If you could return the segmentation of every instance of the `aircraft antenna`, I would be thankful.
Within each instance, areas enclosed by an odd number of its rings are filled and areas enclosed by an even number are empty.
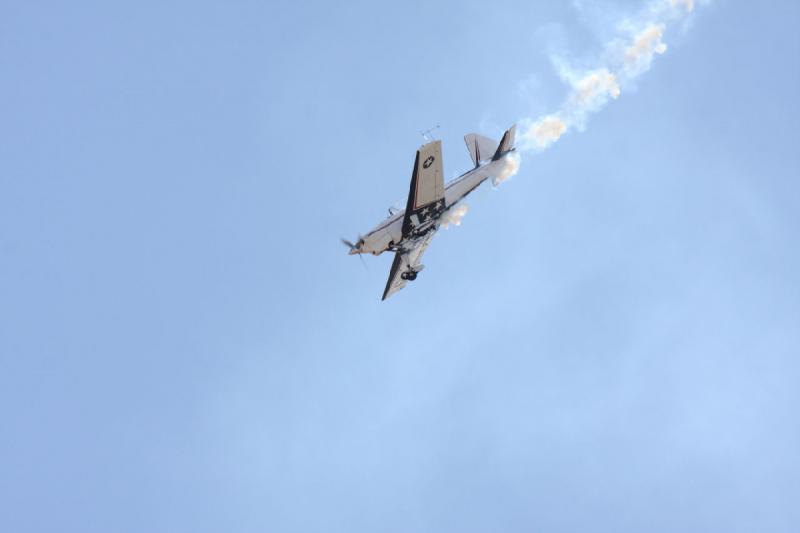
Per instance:
[[[424,131],[420,131],[420,133],[425,141],[426,142],[430,142],[434,140],[435,140],[435,138],[432,134],[434,131],[440,128],[439,124],[435,125],[435,126]]]

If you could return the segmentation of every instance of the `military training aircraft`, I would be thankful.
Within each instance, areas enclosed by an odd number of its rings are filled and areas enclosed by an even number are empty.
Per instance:
[[[515,150],[514,146],[516,126],[512,126],[503,136],[499,144],[493,140],[474,133],[465,136],[465,141],[474,165],[472,169],[444,185],[440,140],[430,142],[420,147],[416,153],[406,210],[390,209],[388,218],[354,243],[341,239],[353,255],[368,253],[378,255],[388,250],[396,253],[383,295],[384,300],[404,287],[408,281],[413,281],[424,267],[419,261],[442,222],[447,220],[448,213],[456,204],[490,177],[494,180],[501,179],[517,161],[509,157]]]

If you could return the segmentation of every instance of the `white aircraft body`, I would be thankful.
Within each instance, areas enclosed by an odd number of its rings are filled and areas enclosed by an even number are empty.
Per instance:
[[[408,281],[413,281],[424,267],[421,263],[422,256],[441,223],[447,219],[448,212],[461,200],[489,178],[497,179],[507,173],[510,165],[509,154],[515,151],[514,145],[516,126],[512,126],[503,136],[500,143],[476,134],[469,134],[464,138],[475,167],[444,185],[441,151],[441,141],[434,141],[421,146],[417,153],[413,169],[406,209],[400,210],[390,209],[388,218],[363,236],[354,244],[342,239],[350,249],[350,254],[370,253],[377,256],[385,251],[395,251],[395,256],[382,299],[384,300],[404,287]]]

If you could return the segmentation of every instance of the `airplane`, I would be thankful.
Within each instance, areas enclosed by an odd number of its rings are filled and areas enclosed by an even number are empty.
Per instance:
[[[439,227],[448,221],[451,211],[459,202],[487,179],[492,178],[494,184],[516,171],[519,161],[514,145],[516,130],[516,124],[506,131],[499,143],[486,137],[473,133],[463,137],[475,167],[444,185],[441,141],[436,140],[423,145],[417,151],[412,173],[409,194],[405,210],[389,208],[389,217],[353,243],[343,238],[342,242],[348,247],[350,255],[370,253],[377,256],[386,251],[394,251],[395,255],[382,299],[386,299],[406,286],[407,282],[415,280],[424,267],[421,258]]]

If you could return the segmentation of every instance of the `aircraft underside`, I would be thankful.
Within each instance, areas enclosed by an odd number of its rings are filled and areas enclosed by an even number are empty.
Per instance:
[[[504,135],[500,143],[472,133],[464,138],[476,167],[449,183],[444,185],[440,141],[434,141],[424,145],[417,151],[406,208],[403,212],[390,212],[390,218],[353,244],[343,239],[352,254],[370,253],[376,255],[386,251],[394,251],[395,255],[383,296],[384,300],[404,287],[408,281],[413,281],[424,267],[421,262],[421,258],[439,227],[442,217],[462,199],[490,177],[497,177],[505,171],[507,157],[513,150],[515,127],[511,127]]]

